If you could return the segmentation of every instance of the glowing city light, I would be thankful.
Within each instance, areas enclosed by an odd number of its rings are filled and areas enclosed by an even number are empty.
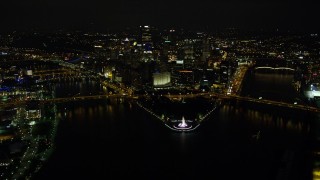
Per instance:
[[[188,126],[186,122],[184,117],[182,117],[182,122],[178,124],[178,127],[183,128],[184,128]]]

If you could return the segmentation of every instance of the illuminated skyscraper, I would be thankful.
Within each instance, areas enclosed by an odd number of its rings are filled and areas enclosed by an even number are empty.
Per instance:
[[[140,26],[141,45],[142,49],[142,56],[141,60],[145,62],[152,61],[154,60],[153,54],[153,50],[152,33],[152,28],[150,26],[146,25],[144,26]]]
[[[186,68],[190,68],[194,67],[195,60],[194,53],[194,42],[190,39],[186,39],[185,41],[184,39],[184,44],[183,48],[184,52],[184,64]]]
[[[151,27],[147,25],[143,26],[140,26],[141,36],[141,42],[144,47],[146,47],[146,45],[151,45],[152,47],[152,36]]]
[[[227,84],[229,79],[230,71],[229,61],[222,61],[220,64],[220,83],[222,83]]]
[[[203,62],[207,62],[207,58],[211,57],[210,56],[210,44],[209,39],[206,35],[203,39],[202,46],[202,54],[201,61]]]
[[[162,45],[163,45],[162,51],[163,53],[163,57],[162,57],[164,61],[173,62],[177,60],[178,59],[178,55],[176,39],[177,38],[176,35],[178,35],[174,32],[177,32],[173,29],[170,29],[169,31],[168,29],[162,37],[164,41]]]
[[[191,70],[181,70],[178,72],[178,76],[177,83],[179,85],[184,85],[189,86],[194,84],[194,72]]]

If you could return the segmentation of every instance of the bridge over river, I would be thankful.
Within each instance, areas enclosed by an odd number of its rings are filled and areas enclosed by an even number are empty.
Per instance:
[[[48,99],[42,99],[37,101],[42,104],[51,103],[61,103],[77,101],[95,100],[104,99],[122,99],[120,100],[128,99],[136,101],[139,106],[142,107],[150,113],[155,115],[159,119],[163,120],[163,117],[161,117],[139,103],[139,98],[145,98],[149,96],[148,94],[141,95],[137,95],[133,94],[131,90],[127,88],[120,86],[105,79],[98,73],[84,69],[80,69],[75,65],[66,62],[56,61],[58,63],[62,65],[66,68],[67,67],[71,68],[76,71],[83,73],[87,73],[88,75],[97,77],[97,80],[100,80],[101,85],[115,90],[113,94],[108,94],[86,95],[67,97],[56,98]],[[241,96],[236,93],[229,93],[225,92],[221,93],[207,92],[202,92],[200,93],[176,94],[161,94],[158,96],[164,96],[171,100],[172,102],[177,101],[182,101],[185,99],[190,99],[194,98],[201,97],[214,101],[221,103],[221,102],[232,101],[240,101],[254,103],[283,108],[288,108],[318,113],[320,109],[318,108],[306,105],[275,101],[266,99],[249,97],[245,96]],[[19,101],[8,102],[4,102],[0,103],[0,108],[11,106],[16,106],[23,105],[29,102],[29,100],[17,100]],[[271,67],[257,66],[254,68],[259,69],[263,68],[272,69],[283,69],[292,71],[295,69],[288,67]],[[184,127],[188,121],[188,120],[183,121],[186,123],[179,122],[183,120],[177,120],[177,127],[179,126],[183,131],[184,128],[188,129],[189,127]],[[38,73],[53,73],[50,71],[44,71]],[[242,79],[243,77],[243,73],[238,73],[241,74]],[[213,107],[211,112],[217,107]],[[195,123],[193,126],[194,127],[198,126]],[[62,72],[66,72],[65,70]],[[239,81],[243,79],[237,80]]]

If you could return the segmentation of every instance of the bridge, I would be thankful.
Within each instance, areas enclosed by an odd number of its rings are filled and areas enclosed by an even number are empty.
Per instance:
[[[264,69],[277,70],[286,70],[295,71],[295,69],[287,67],[274,67],[264,66],[261,66],[253,68],[256,70],[260,69]]]
[[[133,91],[129,88],[124,87],[114,83],[107,79],[106,78],[106,77],[102,75],[104,74],[98,73],[89,69],[87,69],[81,66],[82,65],[72,64],[72,63],[61,60],[45,60],[43,61],[48,61],[56,63],[63,67],[69,68],[77,72],[91,77],[95,77],[100,80],[100,81],[102,85],[111,89],[113,89],[119,93],[120,94],[127,94],[131,95]]]
[[[211,92],[207,93],[187,94],[180,94],[172,95],[168,94],[164,95],[171,100],[177,100],[185,98],[192,98],[196,97],[201,96],[208,98],[213,98],[211,97],[227,100],[235,100],[244,101],[263,104],[281,107],[298,109],[308,111],[316,112],[320,112],[319,108],[303,105],[298,104],[294,104],[263,99],[259,99],[250,97],[243,97],[236,94],[238,93],[231,93],[226,95],[225,93],[216,93]],[[127,88],[112,83],[107,80],[103,80],[101,83],[103,86],[108,87],[117,91],[117,94],[112,95],[114,97],[136,97],[132,99],[135,99],[140,96],[133,96],[133,91]],[[78,65],[73,64],[59,60],[52,60],[65,67],[73,68],[75,70],[81,70],[98,77],[105,77],[98,73],[88,70],[82,68],[80,69]],[[66,101],[76,100],[89,99],[96,99],[108,97],[111,97],[111,95],[97,95],[95,96],[90,96],[74,97],[52,100],[57,102]],[[282,70],[286,70],[295,71],[295,69],[287,67],[275,67],[263,66],[259,66],[254,69],[263,69]],[[240,72],[235,78],[237,82],[241,82],[247,69],[247,68],[240,67]],[[234,86],[236,87],[240,85]]]
[[[101,84],[104,86],[115,90],[116,94],[93,95],[72,97],[58,98],[51,99],[47,100],[41,100],[45,103],[51,102],[54,103],[74,101],[84,100],[91,99],[114,98],[125,98],[136,99],[142,96],[147,96],[145,95],[139,95],[133,96],[133,91],[128,88],[120,86],[105,79],[103,75],[99,73],[89,70],[81,68],[79,65],[72,64],[61,60],[49,60],[56,63],[58,63],[64,67],[71,68],[71,69],[80,73],[85,73],[88,75],[93,76],[100,80]],[[319,108],[298,104],[294,104],[263,99],[259,99],[250,97],[243,97],[233,93],[229,94],[225,93],[219,93],[207,92],[209,93],[185,94],[162,94],[171,100],[180,100],[186,98],[193,98],[201,96],[207,98],[217,98],[223,100],[233,100],[244,101],[263,104],[274,106],[289,108],[297,109],[314,112],[320,112]],[[282,69],[294,71],[294,68],[282,67],[277,67],[277,68],[265,66],[257,67],[255,69]],[[11,105],[15,105],[22,104],[26,103],[22,100],[21,102],[10,102],[0,103],[0,107]],[[45,74],[49,72],[49,74],[55,71],[41,71]],[[239,77],[243,77],[243,73],[239,73]],[[237,78],[237,82],[241,82],[241,78]]]
[[[296,104],[286,102],[282,102],[264,99],[250,97],[246,97],[237,95],[231,95],[233,94],[228,95],[220,93],[218,93],[208,92],[208,93],[188,94],[181,94],[171,95],[173,94],[167,95],[162,95],[173,101],[177,100],[180,101],[184,99],[191,98],[199,97],[210,98],[215,98],[223,100],[235,100],[263,104],[267,105],[280,107],[289,108],[300,110],[315,112],[320,112],[320,108],[309,106],[308,105]]]
[[[228,95],[219,93],[207,92],[209,93],[186,94],[171,94],[161,95],[168,98],[173,101],[179,100],[180,101],[184,99],[191,98],[201,97],[224,101],[225,100],[236,100],[240,101],[256,103],[286,108],[290,108],[300,110],[312,112],[316,112],[316,113],[320,112],[320,108],[299,104],[295,104],[264,99],[255,98],[249,97],[244,97],[237,95]],[[112,98],[136,100],[140,97],[145,97],[148,95],[134,95],[120,94],[118,93],[116,94],[88,95],[57,98],[39,100],[39,102],[44,104],[47,103],[61,103],[77,101],[91,100],[104,99]],[[21,101],[6,102],[0,103],[0,108],[4,108],[4,107],[21,105],[25,104],[30,100],[19,100]]]
[[[230,100],[235,100],[247,102],[257,103],[271,106],[275,106],[279,107],[288,108],[313,112],[320,112],[320,108],[310,106],[301,104],[295,104],[286,102],[282,102],[271,100],[257,98],[249,97],[245,97],[237,95],[228,95],[220,93],[208,92],[207,93],[203,93],[191,94],[192,93],[186,94],[164,94],[159,96],[164,96],[168,98],[172,101],[183,101],[183,99],[193,98],[200,97],[216,99],[220,99],[221,101]],[[140,96],[135,96],[136,98],[135,99],[139,97]]]
[[[104,94],[100,95],[88,95],[78,96],[66,97],[47,99],[41,99],[37,100],[37,99],[34,100],[39,102],[39,104],[56,103],[62,103],[80,101],[92,100],[105,99],[130,99],[135,100],[139,98],[136,96],[130,96],[118,94]],[[0,108],[10,107],[15,106],[24,105],[31,101],[27,99],[28,100],[23,100],[7,102],[1,102],[0,104]]]
[[[308,105],[296,104],[284,102],[275,101],[271,100],[248,97],[239,96],[237,95],[228,95],[230,96],[225,96],[221,98],[228,99],[233,99],[241,101],[251,102],[256,103],[268,105],[282,107],[286,108],[290,108],[300,110],[315,112],[320,112],[320,108],[309,106]]]
[[[49,70],[35,71],[33,74],[33,76],[37,77],[41,77],[39,78],[43,79],[49,76],[55,77],[58,76],[68,76],[81,75],[81,73],[77,71],[65,69],[60,69],[62,70]]]
[[[65,97],[59,98],[47,99],[40,102],[43,103],[58,103],[71,102],[75,101],[92,100],[102,99],[113,98],[117,98],[136,99],[139,97],[135,96],[129,96],[118,94],[111,94],[107,95],[103,94],[105,95],[88,95],[72,97]]]

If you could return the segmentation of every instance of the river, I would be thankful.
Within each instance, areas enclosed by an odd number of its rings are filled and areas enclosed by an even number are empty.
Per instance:
[[[56,139],[56,147],[55,151],[44,167],[34,179],[130,179],[134,178],[143,179],[261,179],[269,180],[276,179],[312,179],[313,158],[312,153],[317,147],[318,118],[317,114],[294,110],[285,110],[259,105],[252,105],[239,102],[225,104],[216,110],[211,118],[203,122],[198,129],[192,132],[182,133],[174,132],[131,102],[122,102],[102,100],[61,104],[58,105],[59,112],[61,118]],[[279,78],[280,74],[252,74],[248,79],[254,79],[244,84],[244,94],[253,96],[263,96],[252,92],[264,93],[264,97],[282,94],[287,97],[289,92],[293,93],[292,98],[295,92],[290,90],[284,92],[284,87],[290,89],[291,77]],[[56,97],[80,93],[84,94],[101,91],[102,87],[92,81],[84,80],[75,86],[75,82],[65,82],[55,86]],[[272,91],[271,95],[267,93]]]

